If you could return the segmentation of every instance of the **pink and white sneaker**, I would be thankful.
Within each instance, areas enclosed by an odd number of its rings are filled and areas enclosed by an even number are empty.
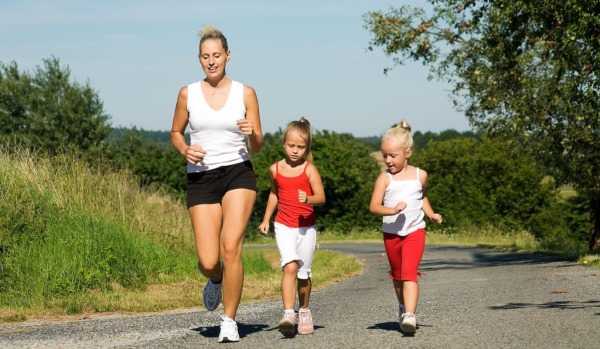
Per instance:
[[[308,309],[300,309],[298,313],[298,334],[301,335],[313,334],[314,332],[314,328],[312,316],[311,311]]]

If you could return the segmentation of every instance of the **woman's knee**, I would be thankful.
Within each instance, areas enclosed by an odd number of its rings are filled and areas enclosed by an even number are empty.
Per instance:
[[[221,269],[221,264],[219,260],[203,260],[201,257],[198,262],[198,268],[201,272],[206,273],[212,273]]]
[[[241,243],[238,247],[238,245],[226,245],[222,246],[222,255],[223,263],[227,265],[228,264],[232,263],[241,262],[241,258],[242,248]]]

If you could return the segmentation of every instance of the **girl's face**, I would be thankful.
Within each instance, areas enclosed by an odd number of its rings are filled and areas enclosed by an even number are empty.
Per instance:
[[[214,39],[208,39],[203,42],[200,48],[199,60],[205,73],[208,78],[216,78],[224,76],[226,64],[230,57],[230,53],[225,51],[220,40]]]
[[[403,170],[408,164],[408,159],[412,154],[412,149],[407,149],[401,146],[398,141],[393,138],[388,138],[381,142],[381,149],[383,160],[389,171],[393,174],[397,173]]]
[[[288,160],[293,163],[303,160],[306,154],[308,146],[305,138],[296,130],[291,129],[287,133],[284,142],[283,146]]]

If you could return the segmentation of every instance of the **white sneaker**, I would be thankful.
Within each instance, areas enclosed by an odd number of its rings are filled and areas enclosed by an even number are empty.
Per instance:
[[[293,337],[295,334],[295,314],[292,310],[292,312],[285,312],[284,310],[284,314],[278,325],[279,331],[286,337]]]
[[[403,314],[401,322],[401,330],[403,334],[408,335],[413,335],[416,331],[416,318],[415,314],[408,312]]]
[[[400,330],[402,333],[402,323],[405,311],[405,308],[403,304],[399,304],[399,311],[398,315],[399,321]]]
[[[220,331],[218,339],[218,343],[236,342],[240,341],[239,340],[239,336],[238,332],[237,323],[233,320],[223,315],[221,315],[222,320],[220,326]]]
[[[207,283],[203,291],[203,302],[206,309],[210,311],[214,311],[219,305],[221,301],[222,295],[221,289],[222,283],[214,284],[210,278],[209,278]]]

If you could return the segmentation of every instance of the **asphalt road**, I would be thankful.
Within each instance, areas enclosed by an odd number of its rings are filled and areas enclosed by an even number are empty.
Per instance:
[[[32,323],[0,325],[0,348],[209,348],[216,347],[257,348],[542,348],[600,348],[600,272],[571,262],[539,255],[498,252],[481,248],[453,247],[427,247],[420,269],[426,274],[420,278],[421,292],[417,314],[418,331],[414,337],[405,337],[398,331],[397,306],[391,282],[387,276],[388,266],[381,243],[359,244],[320,245],[322,249],[329,249],[354,254],[366,263],[363,274],[314,292],[311,304],[316,329],[314,334],[287,339],[282,337],[275,326],[281,315],[280,301],[259,302],[241,305],[238,315],[240,343],[217,344],[219,318],[216,312],[198,310],[164,314],[102,317],[77,321]]]

